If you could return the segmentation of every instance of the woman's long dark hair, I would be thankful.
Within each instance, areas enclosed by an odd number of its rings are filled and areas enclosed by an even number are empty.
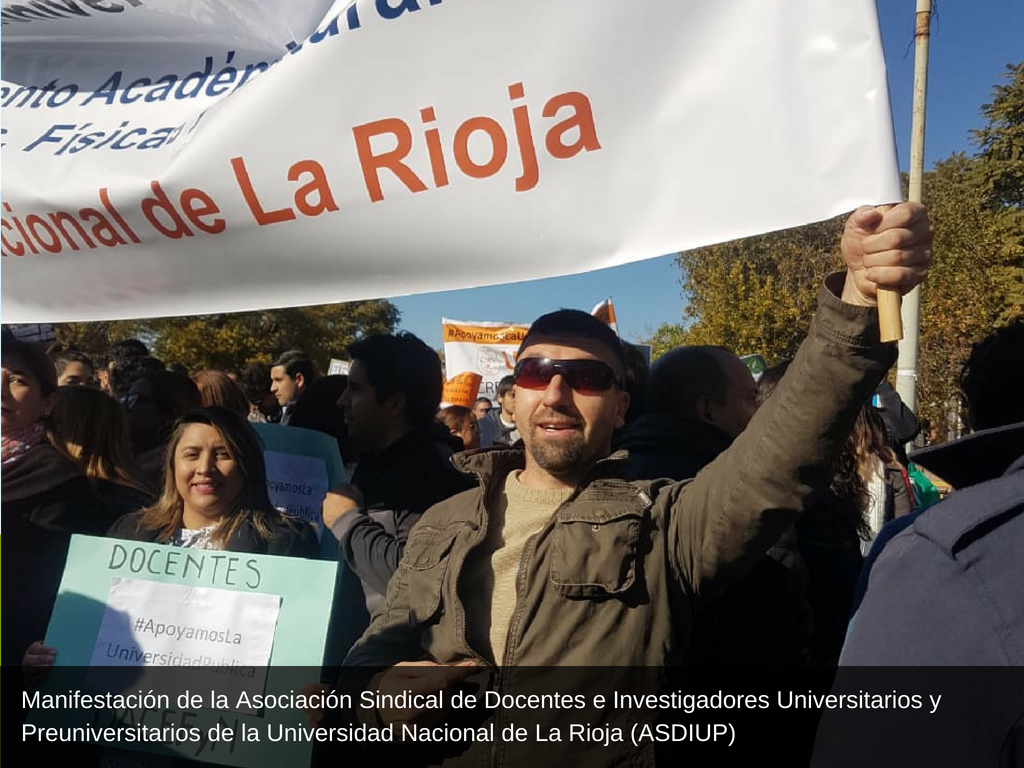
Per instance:
[[[226,543],[245,520],[249,520],[260,536],[266,540],[273,536],[272,522],[281,519],[281,515],[273,506],[268,496],[267,478],[261,442],[255,431],[240,415],[226,408],[214,406],[187,412],[179,420],[167,446],[165,461],[165,474],[163,491],[156,503],[142,511],[140,522],[141,527],[158,530],[158,541],[169,542],[182,526],[184,502],[177,490],[175,474],[175,452],[186,429],[193,424],[203,424],[213,427],[223,438],[242,474],[242,489],[231,511],[226,514],[213,535],[213,541],[221,545]]]
[[[839,502],[833,505],[837,513],[861,539],[868,540],[871,536],[871,528],[866,515],[870,498],[868,483],[870,468],[871,449],[878,444],[873,429],[880,418],[871,413],[871,406],[869,402],[863,406],[851,432],[847,437],[836,458],[829,490]],[[792,361],[788,359],[766,370],[758,382],[757,403],[761,405],[771,396]]]
[[[128,417],[123,405],[106,393],[84,386],[60,386],[47,437],[53,447],[73,461],[87,477],[111,481],[152,496],[140,479],[135,476],[129,441]]]

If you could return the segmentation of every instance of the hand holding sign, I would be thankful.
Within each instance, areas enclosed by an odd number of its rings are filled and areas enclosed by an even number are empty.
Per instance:
[[[315,699],[326,695],[331,690],[331,686],[323,683],[311,683],[304,686],[300,689],[299,693],[311,699]],[[315,728],[324,720],[325,712],[321,709],[310,705],[302,708],[307,716],[307,722],[310,728]]]
[[[22,659],[22,674],[26,685],[33,688],[41,685],[46,679],[56,659],[57,653],[56,649],[45,646],[41,641],[35,641],[27,649]]]

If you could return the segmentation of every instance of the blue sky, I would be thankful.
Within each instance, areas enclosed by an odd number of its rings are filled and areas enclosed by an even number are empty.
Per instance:
[[[564,306],[588,309],[610,295],[614,302],[621,336],[632,342],[648,337],[660,324],[680,322],[684,305],[672,254],[628,265],[577,275],[503,285],[396,298],[392,299],[402,314],[401,327],[416,334],[434,348],[442,347],[441,316],[465,320],[495,320],[527,323],[542,313]],[[990,100],[993,86],[1003,81],[1006,64],[1024,59],[1024,2],[1020,0],[955,0],[946,4],[934,0],[928,89],[925,167],[958,151],[973,152],[969,130],[981,126],[980,106]],[[909,161],[914,59],[913,35],[915,15],[915,0],[877,0],[901,167],[905,171]]]

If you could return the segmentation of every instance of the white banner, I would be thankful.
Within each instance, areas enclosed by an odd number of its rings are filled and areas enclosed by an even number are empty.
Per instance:
[[[496,403],[498,382],[504,377],[512,374],[519,345],[529,329],[529,325],[482,321],[465,321],[442,318],[446,377],[450,380],[467,371],[481,376],[477,397],[486,397]]]
[[[187,314],[345,301],[580,272],[826,218],[862,205],[900,199],[883,59],[873,0],[594,0],[358,0],[331,2],[138,0],[50,3],[2,0],[2,309],[5,322],[43,322]]]

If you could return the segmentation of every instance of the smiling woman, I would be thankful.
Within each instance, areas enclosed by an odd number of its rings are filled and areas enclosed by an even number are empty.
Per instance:
[[[167,448],[163,491],[156,503],[138,512],[122,516],[106,533],[110,537],[190,548],[316,558],[320,550],[315,530],[308,524],[284,516],[270,504],[262,448],[258,436],[240,414],[218,406],[187,412],[178,422]],[[40,391],[12,391],[23,384],[7,384],[26,366],[8,358],[7,350],[12,345],[4,342],[4,443],[5,523],[7,501],[7,434],[31,417],[40,418],[52,400],[45,393],[55,386],[48,384],[40,388],[35,377],[28,377],[26,386]],[[38,685],[54,662],[58,651],[39,642],[25,642],[43,636],[44,620],[41,628],[34,628],[32,634],[21,634],[9,654],[5,624],[5,657],[25,651],[20,660],[26,679]],[[58,568],[51,590],[55,596],[60,572]],[[52,363],[46,360],[53,381],[56,377]],[[65,540],[60,554],[62,567],[67,544]],[[81,532],[98,533],[95,521],[90,529]],[[94,498],[86,484],[87,498]],[[52,595],[45,606],[48,615]],[[73,472],[79,470],[68,461]]]
[[[311,526],[284,516],[274,508],[268,496],[265,464],[258,436],[239,414],[219,406],[188,412],[179,422],[168,445],[163,491],[155,504],[117,522],[108,535],[120,538],[169,544],[175,546],[251,553],[316,557],[319,551],[317,538]]]

